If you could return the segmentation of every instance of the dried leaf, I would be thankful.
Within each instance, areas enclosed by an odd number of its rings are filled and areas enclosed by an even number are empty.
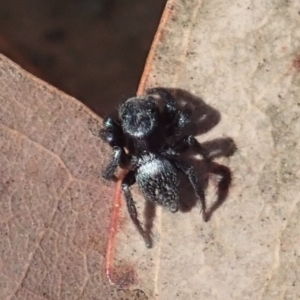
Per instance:
[[[124,205],[120,213],[119,233],[111,235],[115,248],[109,252],[109,269],[111,280],[118,284],[130,284],[131,288],[139,288],[156,299],[295,299],[300,297],[299,278],[299,215],[300,211],[299,192],[300,161],[299,156],[300,109],[298,96],[300,92],[299,51],[299,17],[300,5],[298,1],[279,2],[275,1],[203,1],[195,0],[181,1],[171,0],[168,4],[150,54],[138,93],[143,93],[146,87],[159,86],[170,87],[180,97],[184,96],[184,90],[188,96],[206,104],[220,113],[221,119],[208,131],[198,137],[200,142],[232,137],[238,149],[231,158],[217,158],[216,162],[228,166],[233,176],[233,182],[226,201],[216,210],[207,224],[201,220],[198,206],[189,212],[173,214],[161,208],[157,208],[153,231],[154,247],[148,250],[130,221]],[[137,191],[134,196],[142,212],[143,199]],[[207,199],[210,205],[215,196],[208,191]],[[128,266],[134,267],[135,272],[128,277]],[[216,178],[211,178],[210,187]]]
[[[100,119],[79,102],[65,95],[54,88],[28,74],[3,56],[0,56],[0,79],[1,83],[0,98],[1,105],[0,114],[0,250],[0,299],[26,300],[83,299],[147,299],[146,295],[140,290],[127,291],[119,290],[109,284],[105,274],[105,253],[111,207],[111,200],[114,192],[112,184],[108,184],[101,179],[100,173],[107,161],[109,149],[96,135],[100,127]]]

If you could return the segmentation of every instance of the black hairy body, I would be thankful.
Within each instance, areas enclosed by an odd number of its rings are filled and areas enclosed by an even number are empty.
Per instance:
[[[191,120],[191,112],[187,107],[179,108],[171,94],[163,88],[155,88],[147,91],[146,95],[127,99],[118,110],[118,116],[114,118],[109,117],[104,120],[104,129],[100,130],[100,135],[113,149],[112,158],[103,173],[105,179],[112,179],[118,166],[129,170],[122,182],[122,188],[126,201],[129,214],[134,224],[143,238],[147,247],[151,247],[151,241],[139,221],[134,201],[129,187],[136,182],[146,201],[150,201],[163,206],[173,213],[179,209],[179,184],[178,173],[182,172],[186,175],[197,197],[200,201],[204,220],[206,221],[206,208],[204,192],[200,184],[193,167],[183,160],[182,154],[190,148],[207,159],[205,151],[199,142],[191,135],[185,134],[184,130]]]

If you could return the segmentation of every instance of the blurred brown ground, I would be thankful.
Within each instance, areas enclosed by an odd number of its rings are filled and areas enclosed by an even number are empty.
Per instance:
[[[147,55],[160,19],[166,0],[153,0],[149,1],[133,0],[8,0],[0,0],[0,51],[32,73],[69,94],[77,98],[101,116],[105,115],[124,99],[135,94]]]

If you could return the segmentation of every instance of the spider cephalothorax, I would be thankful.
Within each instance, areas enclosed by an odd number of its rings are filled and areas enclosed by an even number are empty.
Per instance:
[[[179,207],[179,187],[178,172],[183,172],[188,178],[202,206],[203,216],[205,220],[206,206],[204,192],[192,167],[181,158],[181,154],[190,148],[207,158],[204,150],[199,142],[191,135],[183,134],[185,127],[190,123],[191,113],[187,107],[179,108],[171,94],[163,88],[155,88],[147,91],[146,95],[127,99],[118,110],[118,117],[113,118],[109,117],[104,120],[104,128],[100,133],[101,137],[112,146],[113,150],[112,158],[103,173],[104,179],[112,179],[115,171],[118,166],[129,170],[122,182],[122,187],[131,219],[144,239],[147,247],[151,247],[151,242],[138,219],[136,208],[129,187],[136,182],[145,199],[168,208],[172,212],[176,212]]]
[[[159,110],[156,103],[155,99],[150,96],[142,98],[131,98],[126,101],[119,109],[119,117],[121,122],[121,126],[124,133],[133,138],[140,139],[145,139],[156,130],[158,129],[159,121]]]

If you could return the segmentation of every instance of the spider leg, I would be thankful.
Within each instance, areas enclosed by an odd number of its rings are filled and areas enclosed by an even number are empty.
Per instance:
[[[113,147],[113,153],[109,163],[105,169],[102,174],[103,177],[108,180],[113,179],[115,170],[119,166],[124,167],[129,164],[130,159],[123,149],[124,145],[124,141],[123,134],[121,127],[115,119],[109,117],[104,120],[103,124],[104,128],[100,130],[100,137],[112,147]]]
[[[189,165],[185,162],[178,159],[177,158],[174,162],[175,166],[185,174],[188,178],[193,188],[196,195],[200,201],[201,202],[202,210],[201,208],[203,218],[205,222],[207,220],[206,215],[206,206],[205,195],[204,191],[201,187],[197,176],[195,172],[193,167]]]
[[[99,132],[100,137],[112,147],[116,146],[123,147],[124,147],[124,141],[122,129],[120,125],[119,125],[117,121],[110,117],[109,117],[104,120],[103,125],[104,128],[100,130],[100,134]]]
[[[116,146],[114,147],[113,148],[113,153],[111,159],[109,163],[105,169],[102,174],[103,178],[107,179],[108,180],[113,178],[115,170],[116,170],[118,166],[124,167],[124,166],[128,165],[129,161],[129,157],[128,156],[125,152],[124,149],[117,146]]]
[[[168,135],[174,135],[179,136],[182,132],[182,131],[190,122],[191,117],[192,113],[190,109],[186,106],[180,109],[177,106],[176,102],[174,98],[166,89],[162,88],[153,88],[147,90],[147,94],[156,94],[160,96],[165,102],[165,106],[164,117],[166,121],[166,126],[169,130]]]
[[[230,169],[226,166],[215,163],[211,163],[209,171],[209,173],[213,174],[218,177],[218,179],[214,181],[217,186],[217,198],[216,200],[207,211],[206,216],[206,220],[208,221],[211,217],[215,210],[217,210],[225,201],[228,195],[230,186],[231,185],[232,177]]]
[[[190,148],[192,148],[195,152],[199,154],[205,159],[209,159],[209,155],[205,149],[203,147],[196,139],[194,136],[191,135],[189,136],[184,137],[175,143],[173,147],[174,150],[179,153],[182,153],[186,151]]]
[[[146,92],[148,95],[151,94],[156,94],[160,96],[164,100],[166,104],[166,108],[167,112],[170,116],[170,117],[174,117],[177,112],[176,102],[172,95],[165,89],[163,88],[159,88],[159,87],[157,88],[147,89]]]
[[[135,203],[132,197],[132,194],[129,187],[135,183],[135,172],[133,171],[129,171],[125,176],[122,182],[122,188],[126,201],[129,214],[135,226],[143,238],[147,248],[151,248],[152,244],[150,236],[146,233],[141,224],[138,218],[138,214],[136,208]]]

